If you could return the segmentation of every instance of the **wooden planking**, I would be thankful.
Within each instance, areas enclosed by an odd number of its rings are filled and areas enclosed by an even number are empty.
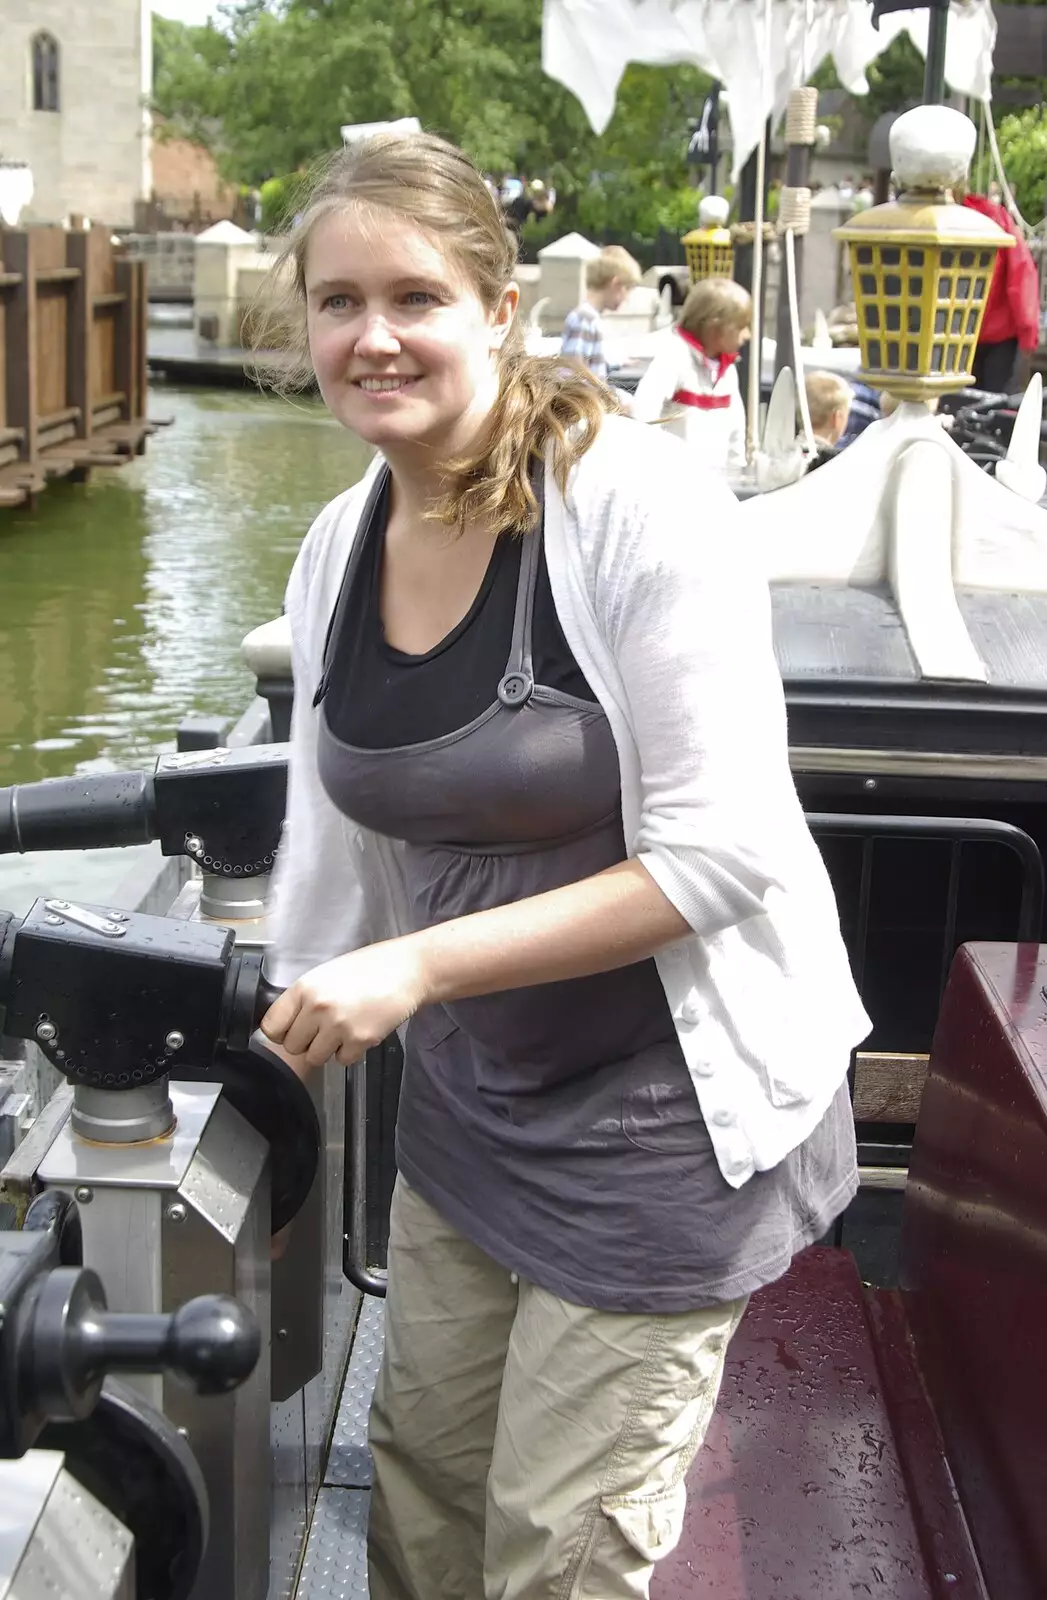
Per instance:
[[[853,1100],[855,1122],[912,1124],[916,1123],[930,1058],[923,1054],[857,1052]]]
[[[69,262],[78,269],[78,280],[71,286],[68,306],[69,334],[67,345],[67,392],[70,404],[76,406],[80,412],[78,434],[83,439],[90,438],[93,418],[92,395],[92,363],[93,347],[91,323],[93,318],[92,300],[94,286],[92,270],[95,258],[91,250],[91,235],[81,230],[69,233],[67,248]]]
[[[117,466],[143,448],[145,436],[153,430],[147,420],[145,267],[114,251],[107,229],[45,228],[0,231],[0,505],[12,505],[33,497],[49,478],[74,472],[84,476],[92,465]]]
[[[32,460],[36,456],[37,370],[35,263],[41,235],[49,230],[11,231],[4,234],[4,261],[9,270],[20,275],[20,281],[6,292],[5,343],[5,361],[6,425],[23,430],[22,460]]]
[[[69,403],[67,382],[68,368],[67,356],[69,339],[68,296],[64,286],[41,285],[37,278],[36,342],[38,366],[37,397],[38,416],[47,416],[66,409]]]
[[[91,322],[91,339],[92,407],[96,409],[103,398],[121,388],[118,381],[116,356],[117,342],[117,318],[114,310],[108,308],[94,313]]]

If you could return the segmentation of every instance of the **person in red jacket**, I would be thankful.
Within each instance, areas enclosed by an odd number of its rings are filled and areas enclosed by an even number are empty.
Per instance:
[[[1032,351],[1038,345],[1040,305],[1038,271],[1032,254],[1003,205],[980,195],[965,194],[963,204],[995,222],[1015,239],[1014,247],[999,251],[991,284],[973,368],[976,387],[999,393],[1009,393],[1014,379],[1019,350]]]

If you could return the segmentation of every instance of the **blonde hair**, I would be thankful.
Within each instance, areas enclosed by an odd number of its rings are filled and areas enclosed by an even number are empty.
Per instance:
[[[807,373],[805,386],[811,425],[814,432],[824,434],[840,411],[849,411],[853,400],[853,389],[839,374],[820,370]]]
[[[516,270],[517,245],[479,171],[461,150],[432,134],[384,132],[336,153],[321,166],[309,188],[300,218],[271,268],[252,330],[252,350],[268,382],[282,393],[309,387],[314,378],[307,333],[305,271],[310,238],[318,220],[353,206],[396,214],[424,232],[464,277],[489,313],[497,307]],[[458,529],[473,520],[490,521],[504,529],[523,533],[535,525],[538,507],[529,479],[530,465],[551,447],[554,472],[563,492],[569,471],[594,441],[605,414],[623,409],[612,391],[586,370],[559,357],[528,356],[520,323],[514,321],[498,354],[499,394],[472,454],[444,464],[445,491],[429,510],[431,518]],[[280,351],[281,364],[266,363],[262,352]]]
[[[603,249],[600,255],[587,262],[585,268],[585,280],[587,288],[601,289],[618,280],[628,288],[636,287],[641,281],[642,274],[638,263],[623,247],[611,245]]]
[[[728,329],[739,332],[752,324],[752,301],[748,292],[736,282],[726,278],[711,277],[700,280],[691,287],[685,299],[678,321],[679,327],[700,341],[712,330]]]

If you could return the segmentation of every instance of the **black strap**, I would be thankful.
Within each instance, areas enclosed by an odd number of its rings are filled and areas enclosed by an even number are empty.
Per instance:
[[[343,576],[339,593],[328,624],[323,648],[321,676],[312,701],[314,707],[318,706],[325,697],[330,685],[332,641],[337,638],[348,602],[352,582],[371,532],[373,519],[387,487],[390,474],[388,464],[383,463],[370,490],[358,523],[357,530]]]

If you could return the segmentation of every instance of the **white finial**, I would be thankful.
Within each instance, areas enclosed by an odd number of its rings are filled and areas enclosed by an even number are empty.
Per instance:
[[[729,203],[725,198],[718,195],[709,195],[702,198],[699,204],[699,225],[706,228],[721,227],[726,225],[730,211]]]
[[[996,481],[1029,501],[1039,502],[1047,488],[1047,473],[1039,464],[1040,433],[1041,429],[1043,385],[1041,373],[1033,374],[1017,412],[1006,458],[996,464]]]
[[[834,348],[826,316],[822,310],[817,307],[815,314],[811,348],[815,351],[822,354],[831,352]]]
[[[977,132],[973,122],[960,112],[946,106],[919,106],[901,115],[891,126],[889,137],[892,165],[896,178],[903,189],[949,187],[966,177],[975,151]]]

